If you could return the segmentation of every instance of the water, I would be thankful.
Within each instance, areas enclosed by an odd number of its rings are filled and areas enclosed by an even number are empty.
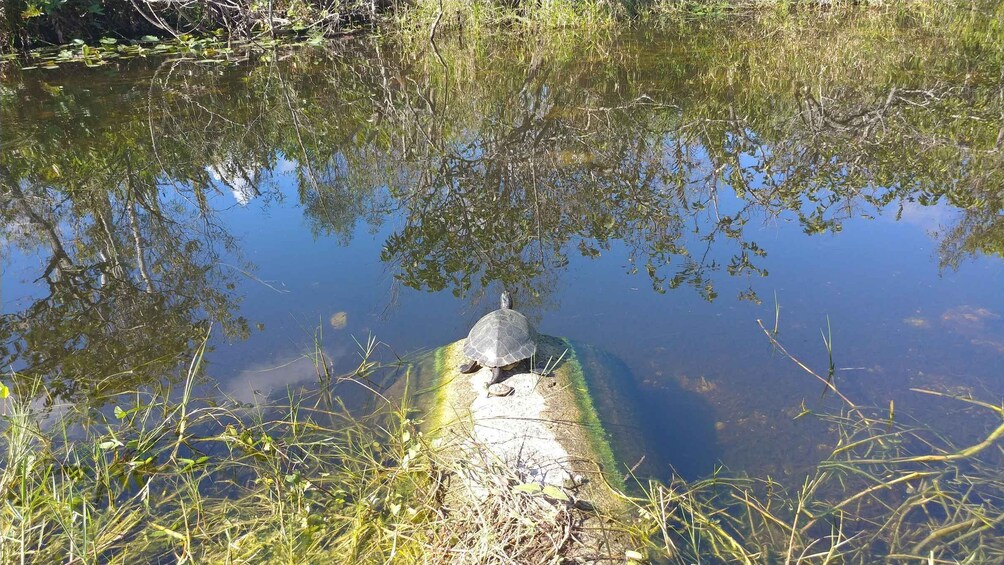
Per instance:
[[[220,393],[247,401],[315,383],[314,336],[339,371],[352,369],[368,334],[379,337],[381,358],[412,354],[459,339],[505,288],[542,331],[596,346],[623,362],[637,395],[632,408],[657,440],[658,460],[689,477],[708,474],[718,463],[739,471],[795,476],[828,448],[825,424],[797,416],[803,409],[838,409],[819,383],[773,349],[756,321],[773,331],[777,304],[779,337],[792,353],[825,376],[829,362],[822,336],[832,336],[836,385],[859,404],[888,407],[949,430],[962,442],[980,437],[988,423],[949,401],[922,396],[909,388],[934,388],[997,402],[1004,356],[1004,230],[1002,186],[1000,53],[940,34],[864,20],[820,23],[816,33],[765,34],[755,26],[721,24],[593,39],[452,41],[437,50],[370,39],[349,40],[333,50],[293,49],[224,66],[183,60],[137,59],[94,68],[66,65],[57,70],[5,71],[0,97],[2,213],[0,360],[23,375],[46,375],[51,399],[103,406],[125,391],[176,376],[212,324],[207,370]]]

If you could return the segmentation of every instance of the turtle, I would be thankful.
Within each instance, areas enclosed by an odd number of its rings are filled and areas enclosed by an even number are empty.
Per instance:
[[[502,292],[500,302],[500,308],[483,316],[471,329],[464,345],[463,351],[468,360],[458,368],[463,373],[473,373],[483,366],[492,368],[492,377],[488,384],[490,386],[501,381],[502,370],[511,368],[521,361],[528,359],[536,353],[538,334],[523,314],[511,308],[511,302],[508,292]]]

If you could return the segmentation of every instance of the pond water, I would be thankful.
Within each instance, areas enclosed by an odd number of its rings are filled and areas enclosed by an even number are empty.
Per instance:
[[[830,363],[823,337],[831,339],[836,386],[859,404],[895,408],[969,441],[989,424],[949,400],[919,395],[910,388],[934,388],[997,402],[1004,392],[1004,173],[1001,53],[955,35],[866,17],[769,32],[753,23],[719,23],[585,39],[568,36],[447,40],[437,47],[369,37],[220,63],[151,58],[23,71],[4,69],[0,89],[0,299],[0,362],[25,377],[45,375],[51,400],[102,406],[124,391],[177,377],[212,323],[206,371],[222,392],[245,401],[316,383],[315,339],[338,371],[354,368],[369,334],[380,339],[379,359],[407,356],[459,339],[507,288],[541,331],[596,346],[622,361],[637,396],[633,406],[657,448],[655,474],[705,475],[721,464],[733,470],[791,476],[823,454],[831,439],[821,421],[796,417],[803,409],[840,409],[820,384],[773,348],[757,319],[804,362],[826,376]]]

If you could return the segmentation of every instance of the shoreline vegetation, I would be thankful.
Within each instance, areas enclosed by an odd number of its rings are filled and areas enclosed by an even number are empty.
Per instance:
[[[585,505],[574,504],[574,491],[558,496],[518,489],[523,480],[489,456],[461,469],[444,455],[450,447],[420,428],[422,415],[403,399],[382,399],[371,413],[350,412],[330,389],[333,385],[371,387],[403,367],[371,360],[372,340],[358,369],[345,375],[333,375],[317,348],[317,389],[266,406],[198,397],[202,348],[180,378],[180,390],[153,387],[100,394],[106,409],[89,402],[65,406],[37,375],[3,375],[0,380],[0,561],[5,562],[414,562],[494,563],[539,561],[543,554],[555,562],[574,555]],[[606,516],[600,522],[630,542],[617,560],[680,563],[871,563],[881,554],[890,563],[1004,563],[1004,468],[1001,464],[1004,410],[996,398],[986,401],[929,390],[915,391],[989,416],[993,420],[981,442],[957,446],[941,431],[911,420],[893,406],[864,407],[841,395],[825,373],[800,363],[779,341],[776,327],[766,337],[778,351],[844,401],[842,411],[828,415],[803,411],[798,417],[826,422],[828,455],[797,486],[723,471],[699,480],[652,481],[620,468],[635,490],[611,490],[631,508],[628,514]],[[176,16],[126,13],[146,2],[30,2],[3,0],[0,31],[4,52],[67,43],[86,55],[85,45],[117,53],[178,32],[177,42],[267,38],[274,46],[273,36],[326,38],[372,22],[374,14],[424,41],[430,33],[522,23],[553,27],[598,27],[633,18],[690,15],[704,17],[736,11],[737,4],[699,2],[638,4],[648,12],[632,12],[628,3],[539,3],[539,13],[485,3],[423,2],[408,5],[382,2],[331,3],[326,14],[319,3],[256,2],[251,19],[197,2],[167,4],[194,11]],[[918,22],[945,15],[960,42],[998,46],[1004,19],[999,5],[987,3],[894,2],[869,5]],[[463,473],[481,473],[493,487],[486,497],[445,497],[445,485]],[[983,125],[989,133],[969,159],[973,168],[999,148],[1004,133]],[[740,3],[785,18],[798,4]],[[972,196],[967,185],[955,197]]]
[[[408,374],[407,363],[382,364],[371,357],[380,345],[371,338],[363,348],[360,366],[346,375],[332,375],[317,346],[317,389],[310,393],[290,391],[286,399],[264,405],[196,398],[204,342],[176,390],[137,390],[107,399],[114,409],[84,411],[69,405],[46,409],[31,399],[46,396],[41,384],[8,379],[1,390],[0,481],[0,562],[132,563],[137,562],[224,563],[387,562],[524,563],[610,560],[634,563],[872,563],[878,555],[893,563],[992,563],[1004,561],[1004,472],[998,440],[1004,433],[1004,409],[999,405],[922,390],[994,415],[998,422],[979,444],[955,447],[939,433],[888,408],[858,407],[822,375],[792,356],[775,333],[760,325],[772,346],[845,403],[838,414],[802,413],[799,418],[819,418],[830,424],[830,454],[795,488],[768,478],[718,472],[702,480],[649,480],[620,469],[635,486],[628,492],[606,485],[628,510],[604,514],[570,490],[529,489],[517,473],[484,450],[462,462],[451,456],[446,438],[422,426],[422,415],[402,399],[382,397],[373,412],[350,412],[330,390],[333,385],[372,387],[393,374]],[[587,536],[616,539],[616,554],[586,553],[579,541]],[[583,532],[583,524],[599,525],[601,531]],[[473,479],[481,488],[463,493]]]
[[[306,40],[317,41],[362,31],[379,32],[394,30],[434,38],[437,33],[524,28],[565,29],[568,33],[641,24],[650,26],[697,18],[744,15],[774,15],[794,17],[856,11],[878,13],[900,18],[924,19],[947,16],[993,20],[1003,14],[999,3],[988,0],[956,0],[945,2],[917,0],[821,0],[806,2],[779,0],[560,0],[503,2],[488,0],[470,2],[461,0],[264,0],[155,2],[150,0],[1,0],[0,5],[0,55],[86,45],[95,48],[148,44],[152,42],[212,42],[217,45],[251,44],[267,47]]]

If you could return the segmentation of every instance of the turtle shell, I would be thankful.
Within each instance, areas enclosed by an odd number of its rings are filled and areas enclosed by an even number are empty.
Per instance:
[[[487,368],[504,367],[531,357],[536,351],[536,342],[537,334],[523,314],[511,309],[500,309],[489,313],[480,319],[471,330],[464,344],[464,354]]]

